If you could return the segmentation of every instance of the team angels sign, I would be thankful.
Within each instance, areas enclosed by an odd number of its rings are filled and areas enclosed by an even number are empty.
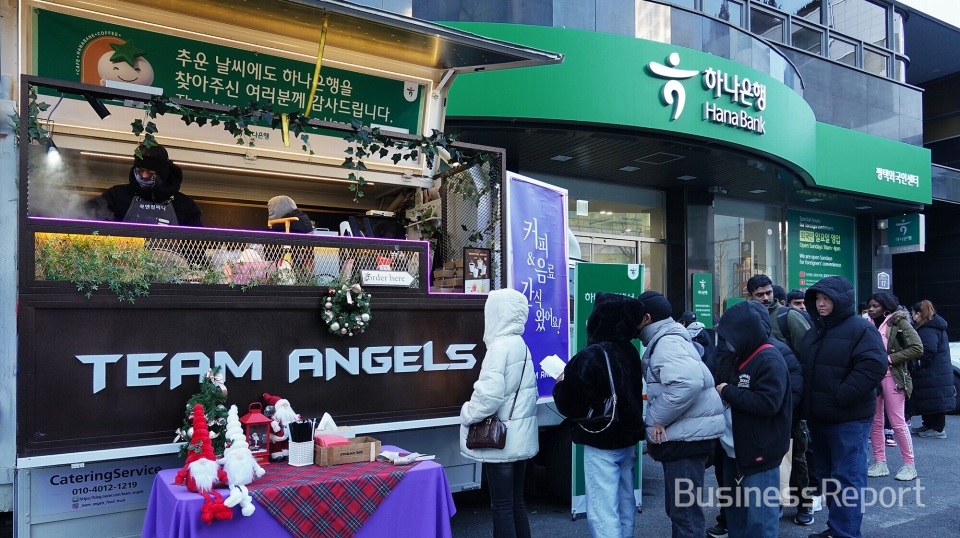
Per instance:
[[[680,119],[686,100],[686,90],[681,80],[689,79],[700,74],[703,89],[711,92],[714,100],[719,99],[725,94],[730,96],[732,108],[724,108],[709,101],[704,101],[702,107],[703,121],[710,121],[753,132],[759,135],[765,134],[765,122],[762,116],[747,111],[762,112],[766,107],[767,87],[763,84],[709,67],[701,72],[696,70],[688,70],[677,68],[681,61],[679,54],[674,52],[667,57],[665,65],[650,61],[647,68],[654,76],[669,79],[661,89],[661,96],[666,106],[673,106],[672,120]]]

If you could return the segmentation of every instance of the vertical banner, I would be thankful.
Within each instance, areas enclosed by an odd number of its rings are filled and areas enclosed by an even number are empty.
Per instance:
[[[697,317],[697,321],[702,322],[707,329],[713,329],[713,275],[709,273],[693,273],[691,277],[691,288],[692,310]]]
[[[846,278],[856,287],[855,250],[855,223],[854,218],[825,214],[788,210],[788,275],[789,289],[797,288],[805,290],[824,277],[838,275]]]
[[[567,271],[567,190],[508,172],[506,184],[507,216],[507,250],[509,259],[508,285],[524,294],[531,306],[523,337],[531,353],[537,376],[537,384],[540,397],[550,397],[555,383],[553,378],[541,371],[539,364],[542,359],[554,354],[566,362],[569,354],[569,303]]]

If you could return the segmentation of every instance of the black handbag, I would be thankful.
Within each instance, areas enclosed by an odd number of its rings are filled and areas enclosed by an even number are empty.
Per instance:
[[[605,349],[600,346],[605,358],[609,381],[610,386],[611,396],[590,406],[585,417],[579,418],[572,418],[571,421],[577,424],[586,432],[595,434],[603,432],[607,429],[615,422],[619,421],[619,416],[617,412],[617,398],[608,355]],[[596,430],[588,429],[591,428],[601,428]]]
[[[471,450],[484,448],[503,449],[506,443],[507,427],[499,418],[496,412],[479,422],[469,426],[466,441],[466,448]],[[508,420],[511,420],[522,383],[522,379],[525,372],[526,363],[529,356],[529,351],[527,348],[527,353],[525,357],[523,367],[514,400]]]

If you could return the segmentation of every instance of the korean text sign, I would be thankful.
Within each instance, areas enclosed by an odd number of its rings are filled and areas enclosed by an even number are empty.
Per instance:
[[[286,58],[107,23],[40,9],[35,16],[36,48],[34,73],[43,77],[100,85],[104,79],[162,88],[168,96],[243,108],[251,101],[272,103],[277,112],[303,112],[312,82],[314,63]],[[415,82],[390,79],[324,65],[313,103],[311,118],[348,123],[358,118],[366,125],[375,124],[414,133],[419,131],[424,88]]]
[[[843,276],[856,286],[855,249],[855,222],[853,218],[825,214],[788,210],[788,263],[789,275],[788,280],[790,289],[796,288],[806,290],[822,278],[836,275]]]
[[[541,397],[550,397],[555,380],[540,370],[538,362],[550,355],[557,355],[566,362],[569,352],[569,297],[568,293],[566,225],[567,215],[567,191],[515,174],[507,173],[508,229],[508,245],[510,260],[510,286],[524,294],[530,306],[529,314],[523,337],[529,349],[536,369],[538,390]]]

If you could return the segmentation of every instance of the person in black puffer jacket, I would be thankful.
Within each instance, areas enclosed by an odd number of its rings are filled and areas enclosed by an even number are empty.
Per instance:
[[[908,409],[912,415],[922,415],[924,425],[913,429],[913,433],[921,437],[932,438],[945,438],[946,413],[955,410],[957,396],[949,347],[949,339],[946,333],[947,322],[938,314],[930,301],[924,300],[915,304],[911,311],[915,326],[923,344],[923,354],[921,358],[909,363],[910,373],[913,380],[913,395],[907,402]]]
[[[638,299],[616,294],[599,292],[595,298],[594,307],[587,321],[587,347],[570,359],[552,392],[558,411],[569,418],[584,418],[589,407],[611,396],[607,363],[604,353],[608,356],[617,397],[617,421],[599,433],[590,433],[578,425],[571,426],[572,442],[584,445],[584,465],[588,523],[594,536],[633,536],[636,512],[633,473],[638,457],[637,443],[644,438],[645,430],[642,413],[642,379],[640,354],[631,341],[637,333],[643,304]],[[604,426],[591,427],[594,432]]]
[[[807,419],[811,437],[813,474],[821,480],[829,512],[827,536],[860,538],[864,509],[861,491],[867,484],[867,453],[865,449],[876,409],[877,389],[887,370],[887,353],[877,328],[868,321],[856,315],[855,293],[852,284],[842,276],[828,276],[810,287],[805,294],[805,306],[815,325],[807,333],[796,351],[804,371],[805,386],[801,412]],[[844,501],[846,494],[853,501]]]
[[[732,424],[727,425],[733,442],[731,447],[727,434],[721,440],[727,455],[723,463],[725,487],[758,488],[763,494],[754,498],[743,493],[730,495],[744,500],[726,508],[728,531],[732,538],[777,538],[779,531],[779,495],[774,495],[769,503],[766,492],[771,488],[779,494],[780,463],[789,448],[794,397],[790,389],[790,377],[785,359],[771,340],[769,315],[765,306],[756,301],[747,301],[728,308],[722,316],[717,329],[729,351],[720,367],[717,390],[723,400],[731,409]]]
[[[290,233],[313,233],[313,227],[312,222],[306,214],[299,210],[294,201],[291,197],[281,195],[271,198],[268,202],[268,219],[271,220],[296,217],[298,220],[290,222]],[[271,230],[283,232],[286,228],[284,223],[279,223],[271,226]]]
[[[137,148],[140,153],[134,156],[134,165],[130,170],[127,184],[113,186],[98,197],[88,202],[85,207],[98,213],[112,216],[112,220],[130,222],[155,223],[156,219],[145,218],[139,219],[129,213],[136,196],[145,203],[162,205],[169,203],[173,210],[177,222],[173,223],[182,226],[202,226],[201,211],[198,205],[188,196],[180,192],[183,181],[183,174],[181,169],[169,159],[166,149],[158,145],[147,148],[142,145]]]

